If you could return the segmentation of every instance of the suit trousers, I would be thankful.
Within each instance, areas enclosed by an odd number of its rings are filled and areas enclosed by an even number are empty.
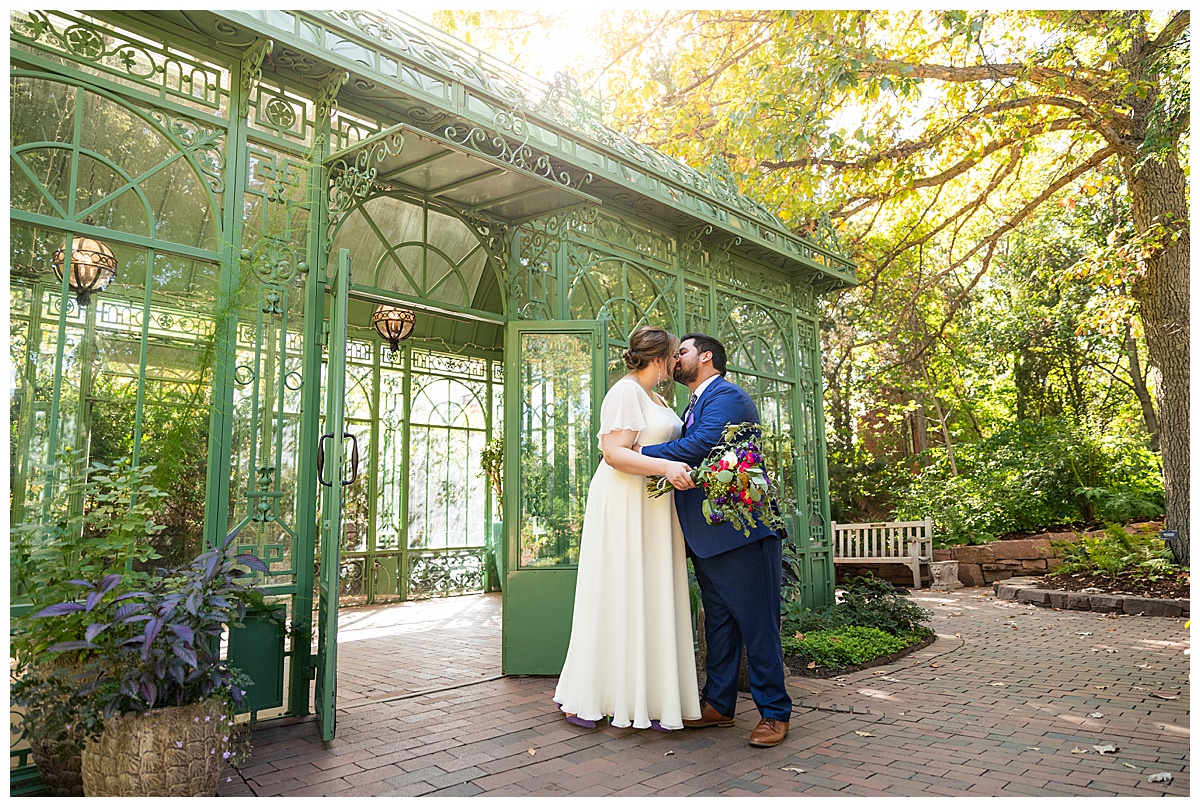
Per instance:
[[[790,720],[792,703],[785,687],[785,675],[780,638],[780,606],[782,575],[782,541],[778,536],[770,535],[759,541],[705,558],[691,556],[700,587],[705,614],[707,680],[702,695],[721,714],[732,717],[735,713],[742,648],[746,647],[751,694],[763,718]]]

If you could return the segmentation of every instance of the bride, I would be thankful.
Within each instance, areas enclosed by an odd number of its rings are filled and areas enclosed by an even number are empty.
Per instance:
[[[673,730],[683,728],[683,720],[700,718],[683,537],[672,496],[647,497],[645,476],[656,475],[677,482],[691,469],[684,463],[641,456],[630,447],[670,441],[680,436],[682,422],[652,388],[672,375],[679,345],[677,337],[655,326],[635,329],[623,358],[630,372],[615,383],[605,396],[600,415],[600,446],[604,458],[591,481],[583,524],[570,643],[554,699],[571,723],[592,729],[607,716],[613,726]]]

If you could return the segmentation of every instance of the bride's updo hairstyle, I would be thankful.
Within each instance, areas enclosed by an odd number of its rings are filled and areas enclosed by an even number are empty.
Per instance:
[[[636,329],[630,336],[629,347],[623,354],[624,361],[629,371],[636,371],[646,367],[656,360],[673,356],[679,351],[680,339],[664,329],[651,326],[643,326]]]

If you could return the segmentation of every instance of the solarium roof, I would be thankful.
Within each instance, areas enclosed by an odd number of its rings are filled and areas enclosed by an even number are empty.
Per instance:
[[[833,227],[825,215],[811,238],[795,236],[767,207],[739,192],[727,165],[719,163],[703,173],[604,124],[598,103],[581,95],[569,76],[558,74],[552,83],[544,83],[412,17],[377,11],[306,11],[252,10],[215,12],[157,11],[153,15],[199,31],[212,30],[218,18],[223,41],[231,42],[230,28],[272,40],[273,69],[319,84],[344,71],[347,79],[338,96],[340,103],[353,98],[396,112],[402,118],[458,143],[602,199],[614,201],[673,226],[696,229],[711,238],[734,237],[734,250],[811,280],[819,292],[854,284],[854,263],[841,254]]]

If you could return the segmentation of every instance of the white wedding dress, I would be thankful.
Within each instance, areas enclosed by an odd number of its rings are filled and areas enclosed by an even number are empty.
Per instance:
[[[554,698],[564,712],[591,721],[611,716],[613,726],[648,728],[655,719],[663,729],[682,729],[682,718],[700,718],[689,602],[684,540],[671,493],[652,499],[646,494],[646,477],[621,473],[602,460],[590,484],[583,525],[570,644]],[[605,396],[601,409],[600,434],[627,429],[638,431],[637,443],[648,446],[680,437],[682,423],[672,410],[653,401],[636,381],[628,377],[617,381]]]

